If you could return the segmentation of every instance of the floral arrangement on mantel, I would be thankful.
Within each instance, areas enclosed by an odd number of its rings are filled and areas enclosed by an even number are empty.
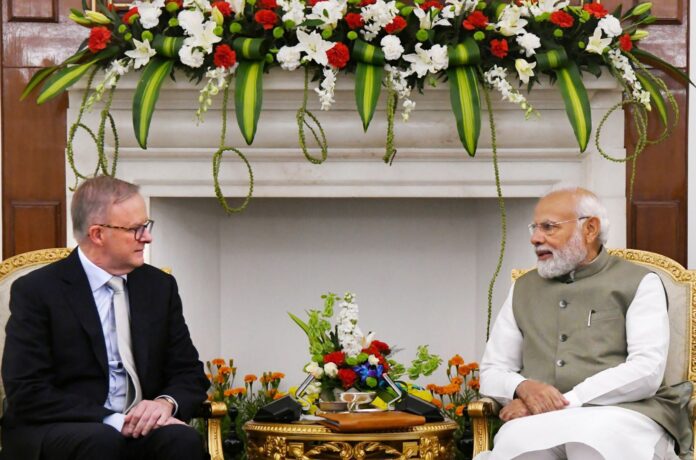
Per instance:
[[[388,124],[384,160],[391,163],[395,154],[393,124],[397,106],[405,122],[416,106],[409,95],[443,79],[449,87],[454,122],[464,149],[472,156],[476,153],[481,123],[481,90],[488,112],[495,162],[496,142],[489,93],[492,88],[503,99],[519,105],[527,118],[535,112],[521,89],[531,90],[544,74],[557,82],[581,151],[587,149],[592,127],[589,102],[582,78],[582,71],[598,76],[606,68],[624,88],[624,100],[611,110],[633,103],[639,136],[638,151],[649,141],[646,136],[647,111],[656,108],[666,136],[670,130],[666,96],[677,119],[676,103],[664,83],[644,68],[640,61],[645,59],[675,69],[637,46],[648,33],[640,28],[654,21],[650,3],[639,3],[623,13],[620,7],[610,14],[598,0],[571,5],[567,0],[415,0],[411,2],[392,0],[140,0],[124,5],[106,0],[83,0],[83,11],[71,9],[70,19],[90,29],[89,35],[77,52],[59,65],[41,70],[28,82],[23,98],[43,82],[36,102],[47,102],[84,77],[88,83],[77,120],[69,130],[68,159],[78,180],[84,176],[74,168],[72,142],[78,129],[85,129],[97,144],[98,157],[97,172],[114,175],[118,150],[118,137],[110,110],[113,94],[122,75],[135,71],[141,74],[134,96],[132,111],[135,136],[141,147],[146,149],[149,128],[162,83],[179,70],[194,82],[204,81],[196,114],[200,121],[216,96],[222,94],[222,125],[219,147],[212,157],[215,192],[227,212],[244,210],[253,192],[253,174],[248,160],[240,150],[225,143],[229,90],[234,80],[235,117],[247,145],[253,142],[262,108],[264,72],[277,65],[288,72],[305,68],[305,97],[296,115],[301,150],[310,162],[321,163],[327,158],[328,144],[317,116],[306,109],[310,73],[319,83],[314,89],[324,111],[331,108],[338,72],[355,73],[355,107],[367,131],[381,93],[386,87]],[[242,206],[229,207],[217,180],[223,153],[235,152],[249,170],[249,192]],[[82,123],[83,112],[102,102],[100,122],[96,132]],[[104,148],[107,121],[116,140],[111,167]],[[317,142],[322,156],[312,156],[306,147],[306,128]],[[94,83],[96,70],[103,70],[100,82]]]
[[[323,310],[311,309],[307,311],[308,318],[306,322],[289,312],[291,319],[306,333],[309,343],[310,362],[303,369],[316,379],[307,389],[310,395],[319,393],[324,400],[334,400],[334,390],[343,391],[350,389],[362,391],[374,391],[385,401],[394,397],[383,375],[387,373],[392,380],[398,380],[407,373],[410,379],[415,380],[421,375],[427,376],[432,374],[443,361],[437,356],[429,353],[426,346],[419,347],[417,356],[408,370],[392,358],[393,350],[391,346],[374,338],[374,333],[363,334],[358,324],[359,308],[352,293],[346,293],[342,298],[332,293],[321,296],[324,300]],[[336,324],[332,326],[331,321],[334,315],[334,306],[338,307],[339,311]]]

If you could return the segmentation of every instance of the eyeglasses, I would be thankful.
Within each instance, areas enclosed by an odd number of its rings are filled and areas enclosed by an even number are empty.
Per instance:
[[[117,226],[106,224],[93,224],[95,225],[106,228],[122,230],[134,233],[134,237],[136,241],[140,241],[143,237],[145,230],[151,232],[154,225],[154,220],[148,219],[144,224],[129,228],[127,227]]]
[[[582,216],[577,218],[558,222],[549,221],[545,221],[541,223],[532,223],[528,225],[530,235],[534,235],[535,232],[538,228],[545,236],[551,236],[560,228],[561,224],[572,222],[579,221],[589,218],[593,216]]]

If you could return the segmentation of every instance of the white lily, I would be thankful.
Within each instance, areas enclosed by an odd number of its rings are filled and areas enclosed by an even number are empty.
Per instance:
[[[156,54],[156,51],[150,47],[150,42],[146,39],[142,41],[142,42],[134,38],[133,43],[136,49],[125,52],[126,56],[134,59],[134,68],[137,69],[145,65],[149,62],[150,58]]]
[[[243,16],[244,10],[246,4],[246,0],[227,0],[232,10],[235,14],[237,16]]]
[[[155,0],[152,2],[145,2],[136,0],[133,5],[133,6],[138,8],[138,12],[140,16],[140,22],[144,29],[150,29],[156,27],[159,23],[159,18],[164,7],[164,0]]]
[[[436,9],[430,8],[427,12],[418,7],[413,10],[413,12],[419,20],[421,29],[429,30],[436,26],[440,25],[449,26],[450,22],[446,19],[442,18],[437,19],[441,15]]]
[[[521,18],[522,12],[520,8],[514,5],[507,5],[501,15],[499,21],[496,25],[496,29],[504,36],[514,36],[525,32],[525,27],[528,23],[527,20]]]
[[[322,20],[323,24],[322,28],[331,27],[336,27],[337,23],[343,18],[347,10],[347,2],[344,0],[324,0],[316,3],[312,8],[312,14],[307,15],[307,19]]]
[[[308,59],[324,66],[328,66],[328,58],[326,52],[336,44],[322,39],[321,35],[315,31],[314,31],[309,34],[299,29],[297,31],[297,37],[299,42],[297,46],[300,51],[305,52]]]
[[[410,73],[416,73],[418,77],[423,77],[429,72],[436,72],[447,67],[448,63],[447,54],[447,50],[445,46],[435,45],[429,50],[422,50],[422,43],[417,43],[415,47],[415,53],[403,55],[404,60],[411,63]]]
[[[520,80],[525,84],[529,83],[530,78],[534,76],[534,72],[533,70],[537,64],[536,62],[532,63],[520,58],[515,60],[515,67],[517,71]]]
[[[463,11],[467,14],[473,12],[478,4],[478,0],[445,0],[445,6],[440,14],[443,18],[452,19],[460,15]]]
[[[539,0],[535,3],[530,1],[528,7],[531,13],[536,16],[546,13],[552,13],[568,6],[570,2],[569,1],[549,0]]]
[[[611,38],[601,38],[602,34],[601,28],[597,27],[594,32],[593,36],[589,38],[588,45],[587,43],[586,50],[587,52],[599,54],[601,55],[611,42]]]

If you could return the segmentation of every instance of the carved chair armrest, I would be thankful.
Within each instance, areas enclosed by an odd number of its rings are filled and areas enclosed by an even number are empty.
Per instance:
[[[203,418],[207,427],[207,449],[211,460],[224,460],[222,444],[222,420],[229,410],[224,402],[214,402],[206,401],[201,405],[199,416]]]
[[[473,454],[475,456],[480,453],[491,449],[491,426],[490,419],[497,415],[501,407],[498,402],[490,398],[484,397],[477,401],[468,403],[467,408],[467,414],[471,417],[473,434],[474,447]]]

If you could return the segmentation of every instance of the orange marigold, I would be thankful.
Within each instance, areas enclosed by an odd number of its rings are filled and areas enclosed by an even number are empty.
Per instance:
[[[441,400],[435,398],[431,401],[436,407],[440,408],[442,407],[442,403]]]
[[[279,399],[285,396],[285,394],[281,392],[277,392],[273,397],[274,401],[275,400]]]
[[[455,405],[453,403],[449,403],[445,406],[445,410],[451,410],[455,408]]]
[[[478,370],[479,368],[479,364],[476,362],[472,362],[468,364],[469,369],[473,371],[474,370]]]
[[[219,370],[219,373],[225,375],[229,375],[232,373],[232,369],[230,367],[226,366],[222,366]]]
[[[441,394],[446,395],[451,395],[458,392],[460,389],[460,385],[452,384],[448,384],[441,388]]]
[[[211,361],[212,364],[218,367],[225,365],[225,360],[220,358],[216,358]]]
[[[212,374],[208,373],[206,373],[206,378],[207,376],[208,380],[212,381],[213,377],[212,378]]]
[[[222,374],[217,374],[215,377],[215,382],[221,384],[225,383],[225,376]]]
[[[473,378],[475,379],[470,380],[467,385],[472,389],[477,390],[479,390],[480,386],[480,382],[478,378]]]
[[[233,396],[235,394],[233,390],[234,389],[225,389],[223,393],[225,397]]]
[[[281,379],[285,378],[285,374],[280,372],[275,372],[271,374],[271,379]]]
[[[461,406],[457,406],[455,410],[455,414],[458,416],[463,416],[464,411],[465,407],[464,405],[459,405]]]
[[[464,380],[462,377],[456,376],[452,378],[451,378],[450,382],[453,384],[460,385],[462,385],[464,381]]]
[[[427,390],[432,391],[437,391],[435,390],[439,387],[436,385],[431,383],[426,386]]]
[[[448,362],[449,366],[459,366],[465,364],[465,362],[461,356],[457,354],[456,353]]]
[[[244,376],[244,382],[247,383],[251,383],[259,379],[258,378],[256,375],[252,374],[248,374]]]
[[[465,364],[463,365],[458,366],[458,374],[462,376],[467,376],[471,371],[472,370],[468,367],[470,366]]]
[[[225,391],[225,396],[236,396],[242,394],[246,394],[246,388],[242,387],[237,387]]]

